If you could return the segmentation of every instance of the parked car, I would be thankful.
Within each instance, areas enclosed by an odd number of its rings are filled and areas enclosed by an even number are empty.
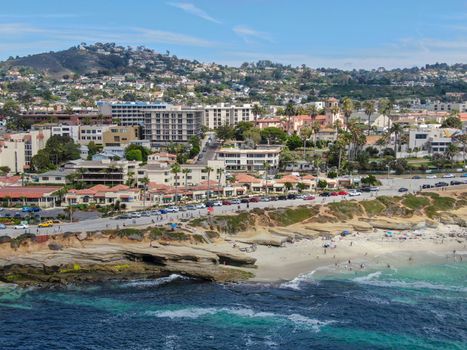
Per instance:
[[[260,201],[261,200],[257,197],[251,197],[249,200],[250,203],[255,202],[255,203]]]
[[[117,217],[117,219],[122,220],[128,219],[132,218],[128,215],[124,214],[125,215],[121,215]]]
[[[202,209],[206,208],[206,204],[203,203],[199,203],[195,205],[196,209]]]
[[[54,223],[52,222],[54,221],[49,220],[38,224],[38,227],[46,228],[47,227],[52,227]]]
[[[449,186],[449,184],[445,182],[437,182],[436,184],[435,182],[435,187],[444,187]]]
[[[408,189],[404,187],[402,187],[398,189],[398,192],[403,193],[404,192],[408,192]]]
[[[232,204],[240,204],[241,202],[241,200],[239,199],[233,199],[229,202]]]
[[[187,205],[186,208],[188,210],[195,210],[196,208],[196,206],[194,205]]]
[[[369,186],[364,186],[360,188],[360,191],[363,192],[370,192],[371,190]]]
[[[22,223],[21,224],[15,225],[14,228],[17,229],[28,229],[29,227],[29,225]]]
[[[339,195],[345,196],[349,194],[347,191],[342,190],[338,192],[338,196]]]
[[[277,200],[287,200],[287,196],[283,195],[279,195],[277,198],[279,199]]]
[[[465,173],[460,176],[462,177],[467,177],[467,173]]]
[[[131,212],[133,213],[129,213],[130,218],[140,218],[142,215],[141,214],[136,212]]]
[[[222,206],[223,205],[222,201],[214,201],[213,204],[213,206]]]
[[[349,191],[349,196],[360,196],[362,193],[356,190],[353,190]]]
[[[232,202],[229,200],[223,200],[222,203],[222,205],[232,205]]]
[[[1,223],[0,224],[0,229],[6,229],[6,225]]]
[[[426,179],[435,179],[438,177],[435,175],[428,175],[427,174]]]
[[[265,197],[261,197],[260,200],[262,202],[268,202],[272,200],[268,197],[264,196]]]
[[[332,196],[337,196],[340,194],[336,191],[334,191],[329,194]]]
[[[166,214],[170,212],[166,209],[160,209],[160,213],[162,214]]]
[[[372,192],[381,190],[378,188],[380,187],[375,186],[370,186],[370,191]]]
[[[297,197],[297,195],[295,194],[288,194],[287,197],[287,199],[296,199]]]
[[[312,195],[310,195],[303,198],[305,200],[314,200],[316,197]]]
[[[453,178],[456,176],[454,174],[450,173],[446,174],[445,175],[444,173],[443,178]]]
[[[450,185],[460,185],[464,184],[464,182],[456,180],[452,180],[450,183]]]
[[[321,197],[327,197],[331,196],[331,193],[329,192],[323,192],[318,195]]]
[[[176,206],[170,206],[166,208],[167,212],[179,212],[180,209]]]
[[[413,176],[412,175],[412,179],[421,179],[421,176],[417,175]]]
[[[242,198],[241,201],[241,203],[249,203],[250,202],[248,198]]]
[[[423,184],[422,187],[422,189],[426,189],[434,187],[433,186],[429,184]]]
[[[21,211],[27,213],[27,212],[31,212],[32,210],[32,208],[31,207],[27,207],[25,206],[24,208],[23,206]]]

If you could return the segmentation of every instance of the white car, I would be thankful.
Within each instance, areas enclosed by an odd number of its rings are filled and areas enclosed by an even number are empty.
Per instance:
[[[17,229],[28,229],[29,227],[29,225],[25,224],[18,224],[20,225],[15,225],[14,228]]]
[[[455,177],[454,174],[448,173],[450,174],[447,174],[443,175],[443,178],[454,178]]]
[[[206,205],[203,203],[199,203],[195,205],[196,209],[202,209],[206,208]]]
[[[222,204],[223,206],[222,201],[214,201],[213,204],[213,206],[222,206]]]
[[[179,212],[179,208],[176,206],[169,206],[171,207],[167,207],[166,210],[169,212]]]
[[[241,204],[241,203],[240,199],[233,199],[232,201],[231,199],[231,204]]]
[[[350,191],[349,190],[348,195],[353,197],[354,196],[358,196],[362,195],[362,193],[358,191],[354,190],[356,191]]]
[[[426,178],[429,179],[435,179],[438,177],[435,175],[427,175]]]

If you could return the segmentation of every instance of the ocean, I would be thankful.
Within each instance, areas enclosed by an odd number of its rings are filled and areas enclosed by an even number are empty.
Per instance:
[[[278,349],[467,349],[467,262],[406,267],[397,270],[369,271],[332,275],[305,274],[289,282],[272,284],[220,284],[204,282],[175,275],[150,281],[121,281],[53,289],[25,289],[4,285],[0,286],[0,349]]]

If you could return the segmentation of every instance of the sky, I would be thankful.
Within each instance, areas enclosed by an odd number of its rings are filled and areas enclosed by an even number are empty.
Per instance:
[[[142,45],[163,53],[167,51],[180,57],[237,66],[244,62],[252,62],[264,59],[295,66],[304,64],[314,68],[323,67],[344,69],[400,68],[418,66],[439,62],[454,63],[467,63],[467,0],[191,0],[77,0],[22,0],[3,2],[0,11],[0,59],[69,48],[80,43],[109,42],[132,47]]]

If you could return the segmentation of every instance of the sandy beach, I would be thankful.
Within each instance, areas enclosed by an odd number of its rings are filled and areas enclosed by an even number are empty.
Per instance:
[[[447,260],[458,261],[466,259],[467,251],[465,240],[449,236],[453,234],[466,233],[466,228],[452,225],[441,225],[436,228],[427,228],[410,231],[393,232],[392,237],[386,237],[384,230],[376,230],[372,232],[355,232],[345,237],[337,236],[330,240],[322,238],[304,239],[291,243],[286,243],[281,247],[270,247],[258,244],[256,251],[249,254],[257,259],[257,269],[254,280],[258,282],[289,281],[302,277],[313,275],[343,273],[354,271],[393,268],[410,264],[421,264],[434,263]],[[335,248],[322,248],[325,243],[335,246]]]

